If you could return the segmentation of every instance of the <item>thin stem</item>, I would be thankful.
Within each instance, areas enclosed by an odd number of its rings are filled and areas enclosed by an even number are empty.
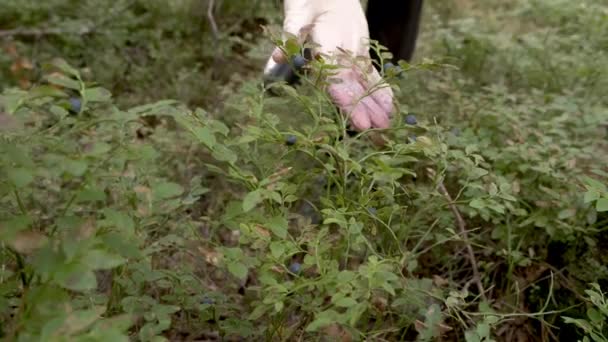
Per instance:
[[[468,253],[469,260],[471,264],[473,272],[474,280],[480,293],[481,298],[486,300],[485,291],[483,285],[481,281],[481,277],[479,272],[478,265],[473,249],[469,241],[465,222],[457,207],[453,204],[453,200],[443,182],[444,181],[439,181],[438,187],[440,192],[447,200],[455,218],[460,231]],[[427,169],[427,171],[433,178],[436,174],[435,171],[431,169]]]

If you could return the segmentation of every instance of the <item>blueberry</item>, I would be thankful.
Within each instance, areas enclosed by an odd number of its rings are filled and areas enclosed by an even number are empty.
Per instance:
[[[279,81],[284,81],[291,85],[298,83],[298,77],[294,72],[290,65],[285,63],[286,64],[276,64],[271,68],[268,71],[264,72],[263,78],[264,86],[267,87],[273,83]],[[276,88],[270,87],[269,90],[272,95],[278,95]]]
[[[368,207],[367,209],[369,213],[369,214],[374,215],[376,215],[377,211],[378,210],[374,207]]]
[[[346,131],[347,135],[351,138],[355,137],[358,133],[358,132],[354,130],[349,127],[349,128],[346,129]]]
[[[288,135],[285,141],[286,145],[290,146],[294,145],[297,141],[297,140],[296,136],[292,135]]]
[[[202,305],[203,304],[209,305],[213,305],[214,303],[213,299],[206,296],[201,300]]]
[[[293,59],[293,63],[295,68],[298,69],[302,68],[306,63],[306,59],[301,55],[295,55]]]
[[[384,72],[388,74],[389,70],[393,70],[394,75],[400,75],[402,71],[402,70],[401,66],[393,64],[392,62],[388,62],[384,64]]]
[[[413,114],[408,114],[405,118],[405,123],[409,125],[417,125],[417,120],[415,115]]]
[[[289,271],[296,274],[300,272],[301,268],[301,264],[297,262],[293,262],[289,267]]]
[[[412,141],[410,142],[415,142],[417,138],[418,137],[414,134],[411,134],[409,137],[409,139]]]
[[[73,97],[69,99],[70,107],[70,111],[72,111],[74,113],[79,113],[81,109],[81,101],[79,98]]]

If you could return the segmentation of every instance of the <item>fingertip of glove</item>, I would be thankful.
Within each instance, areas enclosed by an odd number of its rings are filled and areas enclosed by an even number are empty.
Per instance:
[[[363,111],[356,108],[355,109],[351,114],[351,123],[353,128],[357,131],[363,131],[371,128],[371,123],[370,119],[367,114]]]
[[[286,64],[287,62],[287,57],[283,51],[279,48],[275,48],[271,56],[272,56],[273,61],[278,64]]]

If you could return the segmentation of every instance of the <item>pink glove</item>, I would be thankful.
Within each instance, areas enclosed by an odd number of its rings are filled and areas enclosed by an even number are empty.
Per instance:
[[[372,128],[388,128],[393,110],[393,93],[389,85],[384,82],[376,69],[372,66],[369,51],[369,35],[367,21],[359,0],[285,0],[284,9],[285,18],[283,26],[284,32],[298,36],[302,39],[308,38],[320,47],[312,54],[321,54],[327,63],[341,66],[329,79],[327,91],[333,101],[341,110],[349,115],[353,129],[360,131]],[[287,60],[281,50],[277,48],[267,62],[265,73]],[[359,62],[353,63],[354,55],[359,57]],[[346,53],[353,54],[350,58]],[[365,57],[362,62],[360,57]]]

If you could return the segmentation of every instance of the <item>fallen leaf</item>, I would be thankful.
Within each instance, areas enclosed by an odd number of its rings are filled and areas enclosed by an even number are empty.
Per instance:
[[[436,286],[441,287],[445,286],[449,284],[449,281],[437,275],[433,275],[433,281]]]
[[[271,269],[272,271],[280,274],[284,274],[285,272],[286,271],[282,268],[278,266],[272,266]]]
[[[43,246],[48,240],[46,236],[40,232],[31,230],[25,230],[17,233],[9,242],[12,248],[19,253],[27,255],[32,253]]]
[[[91,218],[90,217],[78,230],[78,240],[86,240],[90,238],[95,235],[96,228],[95,225],[95,220]]]
[[[267,238],[271,237],[270,236],[270,232],[267,229],[260,225],[256,225],[255,228],[256,232],[261,236]]]
[[[441,336],[442,335],[453,330],[453,328],[445,324],[441,323],[439,323],[433,328],[440,332]],[[419,320],[415,320],[415,328],[417,332],[421,333],[427,329],[427,325],[423,322]]]
[[[220,253],[217,252],[211,249],[207,248],[203,246],[199,246],[197,249],[203,256],[204,257],[206,262],[215,266],[219,265],[221,257]]]
[[[325,334],[334,339],[334,341],[348,342],[352,342],[352,338],[351,334],[339,325],[337,324],[332,324],[323,329],[325,333]]]

